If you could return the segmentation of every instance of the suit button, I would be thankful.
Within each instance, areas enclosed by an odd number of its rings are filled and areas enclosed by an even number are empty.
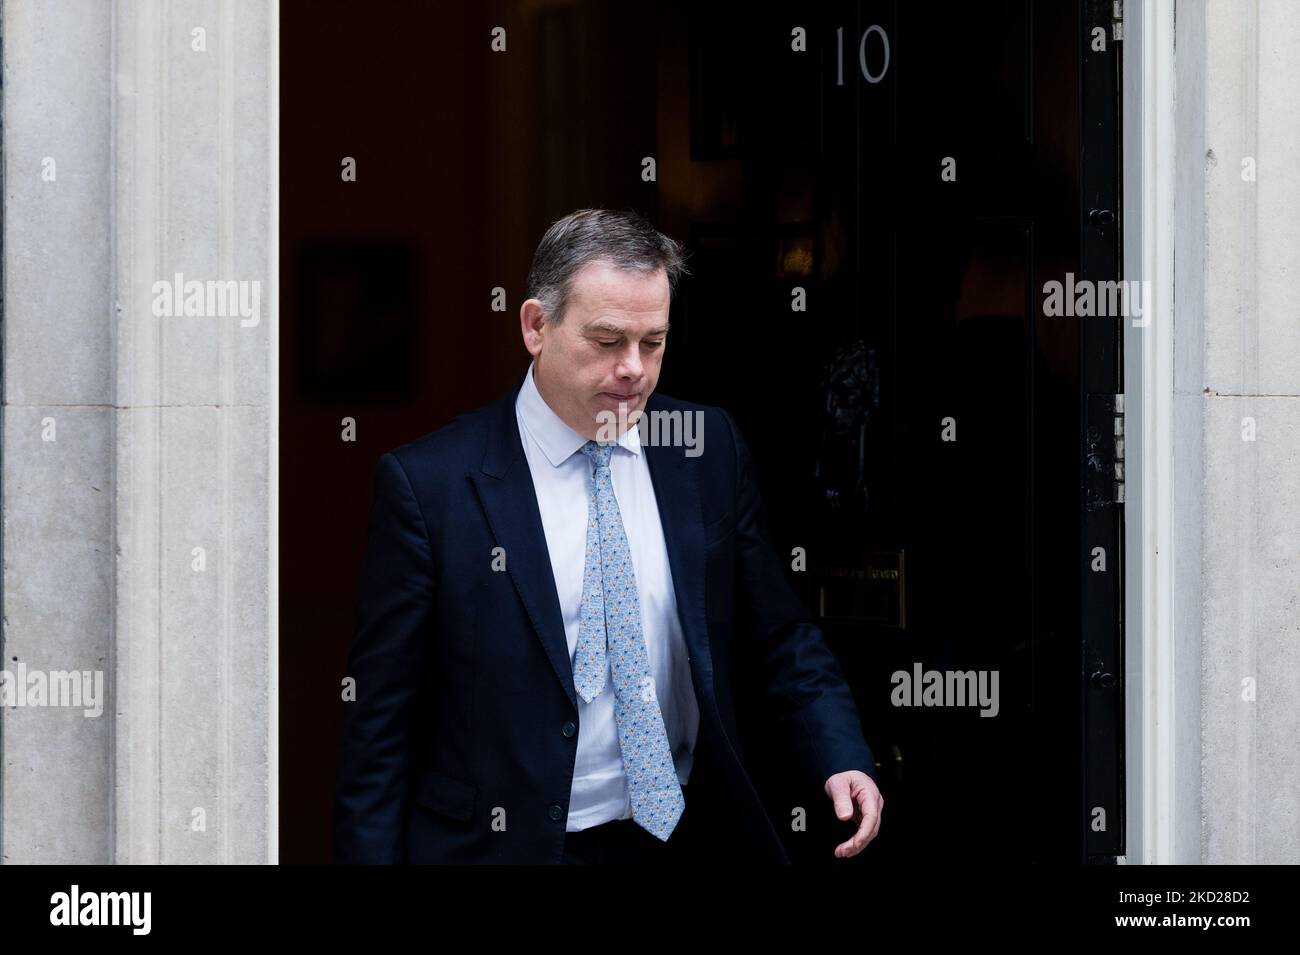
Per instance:
[[[572,738],[576,733],[576,726],[571,720],[564,723],[562,730],[562,734],[567,738]]]
[[[560,821],[564,816],[564,810],[559,804],[554,804],[549,807],[549,815],[552,820]]]

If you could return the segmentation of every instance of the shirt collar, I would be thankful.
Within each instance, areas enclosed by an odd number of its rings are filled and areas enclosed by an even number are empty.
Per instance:
[[[587,443],[588,439],[573,429],[558,416],[541,395],[534,381],[535,360],[530,365],[516,401],[516,408],[527,432],[537,443],[552,465],[557,467]],[[639,429],[633,424],[618,438],[617,445],[635,454],[640,454]]]

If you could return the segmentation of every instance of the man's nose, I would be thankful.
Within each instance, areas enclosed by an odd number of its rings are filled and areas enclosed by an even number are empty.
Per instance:
[[[630,350],[625,352],[621,357],[617,370],[618,376],[622,378],[639,379],[643,373],[642,364],[639,355],[639,347],[638,343],[633,343]]]

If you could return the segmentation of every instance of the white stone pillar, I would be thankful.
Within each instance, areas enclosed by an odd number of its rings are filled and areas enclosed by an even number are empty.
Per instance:
[[[1300,534],[1300,164],[1300,5],[1290,0],[1208,0],[1201,42],[1206,59],[1204,168],[1205,255],[1187,267],[1204,270],[1203,345],[1204,506],[1202,632],[1202,861],[1219,864],[1300,864]]]
[[[10,0],[3,8],[5,108],[3,570],[5,666],[105,671],[107,706],[98,720],[64,708],[14,708],[0,714],[3,846],[7,862],[223,863],[276,861],[276,701],[275,509],[278,4],[261,0],[131,0],[35,3]],[[159,315],[160,282],[176,282],[200,284],[199,314]],[[45,156],[57,163],[54,181],[41,178]]]

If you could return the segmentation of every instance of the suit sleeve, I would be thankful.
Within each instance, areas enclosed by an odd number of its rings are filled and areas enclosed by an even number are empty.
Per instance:
[[[793,590],[773,544],[749,449],[729,413],[722,411],[732,435],[736,457],[736,546],[738,599],[746,601],[750,611],[751,634],[762,696],[768,701],[777,726],[787,734],[807,778],[820,790],[831,775],[848,770],[860,770],[877,780],[874,757],[862,733],[859,715],[850,689],[817,624]]]
[[[357,592],[354,636],[349,649],[347,675],[355,681],[355,700],[344,702],[333,815],[334,861],[338,863],[392,864],[405,861],[406,821],[410,806],[418,687],[424,664],[435,592],[432,552],[425,523],[402,465],[393,454],[383,454],[376,468],[367,543]]]

